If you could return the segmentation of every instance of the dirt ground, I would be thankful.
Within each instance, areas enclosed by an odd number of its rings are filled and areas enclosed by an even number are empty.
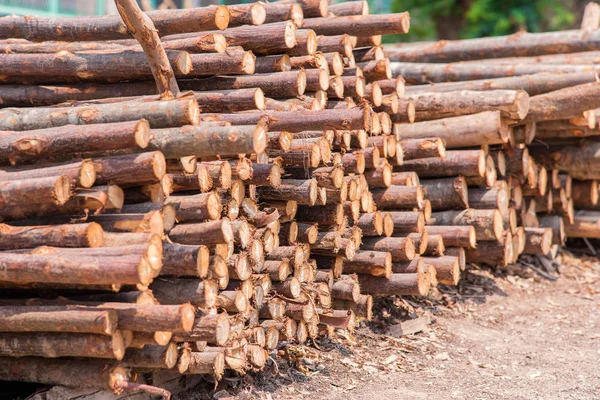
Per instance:
[[[363,325],[352,335],[342,335],[335,339],[319,342],[319,351],[310,346],[289,346],[278,353],[278,371],[273,364],[266,372],[229,378],[210,393],[201,389],[180,397],[187,400],[212,398],[229,399],[307,399],[315,400],[456,399],[561,399],[600,399],[600,263],[597,258],[574,258],[567,254],[561,257],[560,279],[553,281],[542,279],[537,275],[528,278],[494,275],[488,270],[473,270],[466,273],[459,288],[443,288],[437,300],[418,303],[399,299],[378,303],[375,322],[367,326]],[[429,317],[432,323],[421,333],[395,338],[382,333],[389,325],[408,314],[412,316]]]

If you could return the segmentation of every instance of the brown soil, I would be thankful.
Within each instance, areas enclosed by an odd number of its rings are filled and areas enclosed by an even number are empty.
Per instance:
[[[559,280],[553,282],[534,276],[527,278],[494,275],[488,270],[469,270],[458,288],[442,288],[435,301],[418,302],[398,299],[379,302],[375,321],[367,326],[361,326],[353,335],[343,335],[319,342],[320,351],[312,347],[290,345],[278,353],[278,372],[273,365],[267,372],[231,378],[220,384],[215,393],[200,389],[181,397],[187,400],[212,398],[231,399],[391,400],[406,399],[545,399],[600,399],[600,261],[596,258],[574,258],[568,254],[562,255]],[[385,334],[386,327],[408,317],[425,316],[433,321],[424,332],[395,339]]]

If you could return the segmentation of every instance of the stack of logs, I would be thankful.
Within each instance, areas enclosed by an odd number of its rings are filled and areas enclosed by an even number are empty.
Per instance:
[[[564,160],[574,135],[597,131],[593,109],[600,106],[595,70],[556,74],[544,57],[531,59],[524,71],[540,66],[540,74],[478,81],[420,85],[416,83],[476,79],[477,64],[468,65],[470,75],[458,75],[447,65],[415,63],[514,54],[487,39],[460,44],[381,47],[381,35],[407,33],[409,14],[369,15],[366,1],[328,5],[326,0],[298,0],[141,13],[133,1],[117,0],[121,16],[63,19],[0,17],[0,104],[0,142],[0,374],[0,379],[115,392],[142,390],[160,394],[191,386],[197,377],[260,369],[282,342],[302,343],[338,329],[352,330],[359,319],[371,319],[373,296],[426,295],[437,283],[456,285],[467,262],[504,266],[515,263],[520,254],[546,255],[557,249],[576,222],[574,206],[597,204],[597,186],[591,178],[591,148],[569,163]],[[532,55],[553,51],[546,38],[515,44],[514,55],[534,47]],[[592,46],[593,34],[588,32],[570,47],[554,46],[562,52]],[[494,59],[481,71],[509,74]],[[548,153],[547,145],[562,145],[558,153]],[[536,133],[546,145],[531,144]]]

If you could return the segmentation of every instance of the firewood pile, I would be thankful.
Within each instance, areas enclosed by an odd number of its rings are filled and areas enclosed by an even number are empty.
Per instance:
[[[83,390],[128,393],[133,390],[165,395],[191,385],[201,375],[219,380],[226,374],[263,368],[282,342],[302,343],[338,329],[352,330],[359,319],[370,319],[373,297],[400,295],[426,296],[437,283],[456,285],[468,262],[505,267],[516,262],[520,254],[545,255],[555,253],[566,237],[600,237],[596,175],[595,108],[600,107],[593,51],[595,29],[546,34],[520,34],[520,40],[493,39],[381,47],[381,35],[407,33],[409,14],[369,15],[366,1],[328,5],[326,0],[304,0],[142,12],[134,1],[116,0],[120,16],[68,18],[0,17],[0,212],[0,380],[33,382]]]

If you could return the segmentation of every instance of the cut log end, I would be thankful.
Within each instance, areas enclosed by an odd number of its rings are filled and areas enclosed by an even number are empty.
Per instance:
[[[223,30],[227,28],[229,24],[230,18],[229,10],[228,10],[227,6],[221,5],[217,7],[216,6],[214,19],[215,25],[219,30]]]

